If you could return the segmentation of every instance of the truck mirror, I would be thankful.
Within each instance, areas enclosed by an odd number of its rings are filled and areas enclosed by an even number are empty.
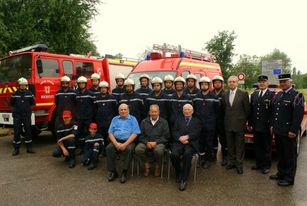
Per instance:
[[[44,73],[43,72],[43,68],[42,61],[39,57],[36,61],[37,70],[38,74]]]

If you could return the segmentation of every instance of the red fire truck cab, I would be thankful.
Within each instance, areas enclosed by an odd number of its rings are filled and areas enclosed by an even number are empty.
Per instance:
[[[32,119],[31,123],[33,126],[34,134],[37,134],[41,131],[49,128],[53,125],[55,106],[54,102],[55,92],[59,89],[61,76],[68,75],[74,82],[80,76],[84,76],[88,78],[88,87],[91,86],[90,76],[95,72],[101,75],[101,79],[110,82],[109,75],[108,61],[106,58],[100,59],[70,55],[65,55],[49,53],[46,52],[48,46],[40,44],[10,52],[10,56],[0,59],[0,125],[13,126],[13,121],[10,103],[10,98],[13,92],[17,90],[17,79],[23,77],[27,79],[29,83],[29,90],[31,90],[35,96],[36,103],[33,109]]]
[[[182,50],[180,47],[176,47],[169,45],[164,44],[163,46],[158,45],[154,45],[153,49],[158,52],[152,52],[148,54],[145,60],[140,62],[132,71],[128,77],[134,80],[137,88],[139,87],[139,77],[145,73],[152,78],[157,76],[163,79],[167,75],[172,75],[173,77],[182,76],[186,78],[187,75],[191,73],[195,75],[198,79],[203,76],[207,76],[211,78],[217,75],[223,75],[219,64],[214,62],[214,57],[210,55],[185,49]]]

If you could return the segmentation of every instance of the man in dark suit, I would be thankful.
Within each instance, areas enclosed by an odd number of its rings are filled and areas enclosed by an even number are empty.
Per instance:
[[[191,167],[192,158],[194,153],[198,152],[198,143],[201,130],[201,125],[200,121],[196,118],[192,117],[193,111],[193,106],[190,104],[185,104],[183,107],[183,116],[181,116],[176,120],[172,130],[173,138],[174,143],[172,144],[171,151],[171,160],[176,172],[176,183],[180,183],[179,190],[181,191],[185,190],[187,185],[187,181]],[[182,160],[182,166],[180,165]]]
[[[245,150],[244,135],[246,128],[246,123],[250,112],[249,97],[247,92],[240,89],[238,89],[238,78],[235,76],[230,76],[228,79],[228,83],[229,91],[225,92],[222,98],[223,109],[225,114],[224,120],[225,122],[225,128],[227,141],[228,153],[228,163],[226,169],[236,168],[238,174],[243,174],[243,162]]]
[[[297,164],[297,136],[299,135],[300,125],[304,115],[304,98],[303,94],[296,91],[292,86],[291,74],[280,74],[279,77],[280,88],[283,89],[273,98],[272,105],[272,120],[271,124],[275,139],[277,152],[279,157],[279,161],[277,167],[278,171],[275,175],[271,175],[269,179],[277,180],[279,186],[289,186],[294,184],[295,177]]]
[[[272,140],[272,136],[270,132],[271,105],[272,98],[275,94],[275,92],[268,90],[268,77],[264,75],[260,75],[258,78],[258,84],[259,90],[252,93],[251,96],[251,114],[249,122],[249,131],[253,131],[254,143],[254,148],[256,160],[256,165],[251,168],[253,170],[261,170],[262,174],[266,174],[270,171],[271,165],[271,154]]]

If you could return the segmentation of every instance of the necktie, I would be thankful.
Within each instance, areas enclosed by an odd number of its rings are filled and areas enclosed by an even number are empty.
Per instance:
[[[189,122],[190,118],[189,120],[189,117],[186,117],[185,120],[186,126],[188,126]]]
[[[260,98],[263,96],[263,92],[262,89],[259,95],[259,99]]]
[[[231,106],[232,106],[234,98],[234,91],[230,91],[229,101]]]

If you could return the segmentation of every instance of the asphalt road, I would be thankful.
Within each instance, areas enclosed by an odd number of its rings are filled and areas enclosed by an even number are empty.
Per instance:
[[[250,170],[254,160],[251,155],[247,155],[244,165],[244,175],[238,175],[235,170],[227,171],[217,163],[207,170],[197,168],[197,183],[193,182],[191,177],[186,191],[182,192],[178,191],[173,174],[170,180],[157,178],[152,176],[148,177],[138,176],[130,177],[125,184],[120,184],[118,180],[109,183],[106,178],[105,159],[101,159],[97,169],[90,171],[80,165],[80,160],[75,168],[69,169],[62,159],[53,158],[51,154],[55,145],[49,133],[45,133],[34,141],[34,148],[37,153],[32,155],[26,153],[23,146],[20,155],[16,157],[11,156],[12,148],[10,136],[0,137],[0,206],[13,205],[54,205],[58,206],[63,205],[164,205],[242,205],[246,206],[253,205],[269,206],[298,205],[307,205],[307,161],[307,145],[304,138],[298,162],[298,168],[295,185],[291,187],[283,188],[277,186],[275,181],[269,180],[269,175],[276,173],[276,159],[270,173],[266,175]]]

